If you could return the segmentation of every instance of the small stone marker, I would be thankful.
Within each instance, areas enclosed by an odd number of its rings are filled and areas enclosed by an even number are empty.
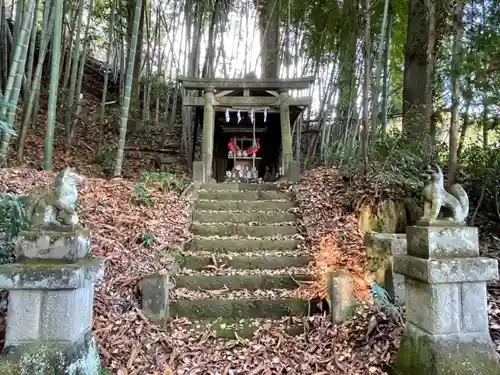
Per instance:
[[[141,295],[142,306],[141,307],[145,316],[149,318],[155,323],[159,325],[164,325],[169,317],[169,292],[171,285],[167,274],[154,273],[144,277],[139,284],[139,288]]]
[[[328,282],[331,306],[330,306],[333,324],[339,324],[345,321],[354,313],[354,309],[356,305],[356,299],[353,287],[353,278],[349,271],[341,270],[329,273],[329,284]]]
[[[63,220],[56,222],[62,212],[50,207],[50,202],[44,207],[52,216],[50,222],[38,222],[31,230],[20,233],[16,247],[17,263],[0,265],[0,289],[9,289],[9,298],[5,345],[0,358],[0,374],[19,375],[41,374],[46,375],[99,375],[100,364],[97,346],[92,333],[92,323],[94,284],[104,276],[104,261],[92,258],[89,254],[90,250],[90,231],[73,224],[67,224]],[[64,208],[71,214],[71,223],[77,222],[77,215],[72,205],[77,195],[73,193],[70,200],[57,205],[65,204]],[[62,181],[63,184],[74,177],[66,171]]]

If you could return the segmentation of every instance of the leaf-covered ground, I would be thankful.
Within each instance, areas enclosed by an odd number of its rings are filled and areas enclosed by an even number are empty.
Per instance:
[[[168,327],[154,326],[142,313],[135,294],[136,282],[149,272],[168,269],[171,259],[169,249],[176,246],[189,237],[187,211],[189,202],[174,195],[151,190],[151,206],[137,205],[133,198],[134,180],[89,177],[80,190],[82,222],[93,230],[92,248],[95,255],[106,259],[105,279],[96,286],[94,314],[94,331],[98,341],[102,363],[113,374],[125,375],[176,374],[180,375],[195,374],[295,374],[299,375],[354,374],[381,374],[394,356],[403,329],[382,313],[375,311],[369,300],[362,238],[357,228],[357,216],[345,210],[345,187],[335,170],[320,169],[310,172],[296,188],[302,213],[302,219],[308,234],[307,250],[313,252],[315,259],[312,269],[319,277],[334,267],[346,267],[356,276],[358,296],[366,301],[353,319],[340,326],[333,326],[324,318],[306,318],[306,334],[291,338],[280,327],[279,321],[260,326],[254,339],[222,341],[194,332],[193,323],[182,319],[173,320]],[[103,176],[101,168],[91,163],[95,148],[95,127],[65,155],[60,138],[56,138],[55,169],[70,163],[87,176]],[[18,169],[0,169],[0,192],[10,188],[21,193],[37,185],[50,183],[52,174],[24,168]],[[490,289],[492,333],[500,347],[500,293]],[[29,140],[28,165],[39,168],[43,149],[43,136],[34,134]],[[148,165],[138,152],[136,157],[126,158],[124,170],[130,178],[136,177],[139,170]],[[321,276],[317,283],[300,291],[305,298],[325,294],[325,285]],[[0,314],[8,307],[0,294]],[[0,326],[5,329],[5,321]]]
[[[297,337],[288,336],[276,322],[261,326],[253,340],[219,341],[210,336],[194,333],[191,322],[181,319],[175,320],[166,328],[152,325],[141,311],[134,293],[137,281],[148,272],[167,269],[170,263],[169,248],[178,245],[189,236],[187,214],[188,202],[174,195],[151,191],[152,206],[137,205],[133,198],[133,182],[122,179],[105,179],[88,177],[80,190],[82,222],[93,231],[92,250],[95,255],[106,259],[105,279],[96,286],[94,313],[94,332],[98,341],[103,365],[114,374],[152,374],[156,371],[163,374],[322,374],[381,374],[395,352],[402,329],[383,314],[374,311],[369,302],[359,310],[355,318],[343,325],[334,327],[324,318],[305,319],[308,333]],[[11,190],[22,193],[35,186],[50,183],[53,174],[30,169],[0,169],[0,191]],[[153,243],[142,241],[145,235],[153,237]]]

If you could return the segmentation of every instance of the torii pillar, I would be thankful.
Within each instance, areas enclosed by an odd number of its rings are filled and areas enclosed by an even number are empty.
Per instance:
[[[205,101],[204,105],[203,126],[202,151],[202,160],[204,168],[204,182],[208,183],[212,182],[213,149],[214,139],[214,127],[215,115],[214,106],[215,96],[213,87],[206,87],[204,90],[204,95]]]

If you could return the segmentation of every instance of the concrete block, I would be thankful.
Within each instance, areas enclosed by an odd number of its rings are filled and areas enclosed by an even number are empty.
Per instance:
[[[98,375],[100,374],[100,362],[97,344],[92,334],[91,330],[86,330],[82,335],[72,342],[62,342],[52,341],[24,344],[12,346],[8,345],[5,346],[0,357],[0,374],[19,375]]]
[[[201,161],[194,161],[193,164],[193,179],[195,183],[205,183],[205,170],[204,163]]]
[[[488,334],[448,335],[431,335],[421,330],[411,323],[407,322],[405,333],[401,340],[400,347],[394,362],[388,373],[392,375],[500,375],[500,362]]]
[[[460,315],[461,301],[459,284],[429,284],[406,278],[405,282],[406,294],[406,306],[407,320],[424,331],[430,334],[439,334],[437,335],[456,333],[460,333]]]
[[[471,257],[475,257],[479,256],[479,247],[478,232],[477,228],[462,226],[444,226],[431,225],[427,226],[412,226],[407,228],[407,255],[428,259],[430,258]]]
[[[329,273],[329,293],[331,305],[330,307],[332,316],[332,320],[334,324],[340,324],[351,316],[354,312],[355,307],[357,303],[353,287],[354,283],[352,276],[348,271],[341,270]]]
[[[483,282],[477,282],[475,283],[463,283],[461,286],[461,331],[467,333],[488,333],[489,328],[488,319],[488,310],[486,284]]]
[[[142,298],[142,304],[141,308],[146,316],[158,324],[164,324],[169,317],[169,291],[172,286],[169,280],[169,276],[164,274],[155,273],[146,276],[139,282],[139,288]]]
[[[40,339],[43,341],[67,341],[71,342],[75,340],[86,331],[91,328],[92,316],[92,308],[93,288],[90,287],[71,290],[51,291],[44,291],[40,319]]]
[[[498,279],[498,260],[487,258],[462,258],[440,259],[424,259],[411,256],[394,256],[394,272],[402,275],[406,277],[429,283],[450,283],[473,282],[481,281],[486,282]]]
[[[20,233],[15,249],[16,255],[18,261],[31,260],[63,260],[67,262],[74,262],[87,256],[90,251],[90,243],[91,237],[89,229],[80,228],[69,230],[56,230],[52,231],[42,230],[25,231]]]
[[[96,259],[84,259],[74,263],[67,264],[53,263],[29,263],[25,264],[21,263],[0,265],[0,288],[12,290],[19,289],[71,289],[82,288],[94,283],[99,280],[104,276],[104,260]]]
[[[11,290],[9,294],[8,317],[8,321],[5,339],[6,345],[14,345],[39,340],[40,336],[40,316],[43,297],[43,291],[39,290]]]

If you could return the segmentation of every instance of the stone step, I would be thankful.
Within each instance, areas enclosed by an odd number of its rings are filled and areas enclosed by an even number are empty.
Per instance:
[[[208,200],[198,199],[195,205],[195,209],[200,210],[236,211],[263,211],[267,210],[272,211],[285,210],[289,210],[295,207],[294,203],[288,200],[276,201],[269,200],[269,201],[260,200],[252,201],[228,201]]]
[[[201,223],[215,223],[219,222],[244,223],[255,222],[261,224],[269,224],[285,222],[292,222],[296,219],[296,215],[292,212],[258,211],[254,212],[232,211],[220,211],[198,210],[193,213],[193,221]]]
[[[294,250],[303,241],[294,239],[222,239],[200,238],[196,238],[185,244],[185,251],[209,251],[218,253],[229,252],[249,252],[272,251],[279,251]]]
[[[210,266],[220,267],[223,266],[230,267],[234,269],[269,269],[269,270],[293,267],[302,267],[307,266],[312,259],[310,256],[297,254],[296,256],[285,255],[269,256],[271,255],[261,256],[244,256],[236,254],[227,253],[222,256],[213,256],[213,252],[212,255],[208,254],[204,255],[191,255],[181,254],[175,257],[180,267],[196,270],[205,269]]]
[[[277,184],[270,183],[254,184],[247,184],[241,183],[243,184],[229,183],[221,183],[217,184],[200,184],[200,190],[217,191],[275,191],[279,190]]]
[[[287,319],[284,321],[275,321],[268,319],[257,318],[251,319],[235,319],[227,318],[223,319],[219,318],[214,320],[199,320],[190,322],[191,324],[182,328],[202,335],[208,332],[210,333],[215,337],[221,339],[234,339],[238,337],[241,338],[250,339],[254,337],[256,332],[261,328],[271,328],[278,327],[285,330],[285,332],[291,336],[296,336],[304,333],[304,326],[301,321],[291,322]],[[171,322],[173,328],[175,325],[175,318]]]
[[[169,302],[169,312],[171,317],[185,317],[191,319],[203,319],[226,318],[240,319],[253,318],[263,318],[276,319],[288,316],[303,316],[308,314],[309,308],[309,301],[291,298],[283,299],[243,299],[227,300],[214,298],[214,299],[181,300]]]
[[[280,191],[216,191],[200,190],[198,193],[199,199],[211,200],[236,201],[247,201],[270,200],[288,200],[293,196],[289,193],[285,193]]]
[[[191,232],[196,235],[203,236],[221,236],[262,237],[285,236],[292,236],[298,233],[296,226],[292,225],[259,225],[229,224],[218,225],[216,224],[212,225],[193,223],[191,226]]]
[[[176,287],[196,290],[200,289],[209,290],[221,290],[227,288],[230,290],[244,289],[248,290],[271,289],[294,289],[298,287],[297,282],[313,280],[311,276],[304,274],[297,274],[292,276],[288,275],[203,275],[198,274],[194,275],[179,275],[175,276],[175,283]]]
[[[178,268],[176,275],[194,275],[217,276],[223,275],[228,276],[239,275],[243,276],[264,275],[283,275],[288,276],[301,275],[305,275],[310,274],[310,270],[308,266],[306,267],[294,267],[275,269],[268,269],[266,268],[253,270],[249,269],[234,269],[229,267],[225,268],[226,267],[213,268],[198,270],[193,270],[186,268]]]

